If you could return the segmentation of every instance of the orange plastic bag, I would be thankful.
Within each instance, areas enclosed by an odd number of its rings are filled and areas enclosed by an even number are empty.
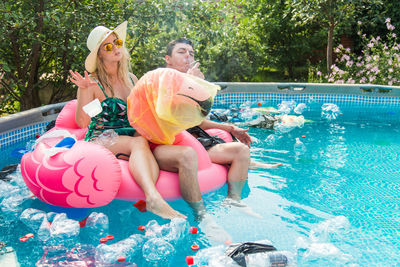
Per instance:
[[[128,98],[128,116],[130,124],[143,136],[150,141],[157,144],[172,144],[175,139],[175,135],[186,129],[200,124],[208,114],[211,109],[215,95],[220,88],[216,85],[191,75],[186,74],[170,68],[159,68],[145,74],[137,83]]]

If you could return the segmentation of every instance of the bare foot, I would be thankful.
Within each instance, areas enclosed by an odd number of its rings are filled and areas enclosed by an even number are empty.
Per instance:
[[[227,197],[222,204],[223,206],[230,207],[235,207],[242,212],[256,218],[262,218],[262,216],[254,211],[252,208],[241,201],[239,200],[237,200]]]
[[[202,231],[211,243],[218,243],[223,244],[227,242],[232,242],[232,239],[230,235],[220,226],[215,222],[211,215],[207,214],[204,215],[199,224],[199,226]]]
[[[155,198],[150,198],[146,199],[146,209],[151,212],[165,219],[170,219],[178,217],[187,219],[186,218],[186,216],[173,209],[168,204],[165,200],[160,197],[153,197]]]
[[[251,161],[249,168],[250,169],[264,168],[269,169],[276,168],[283,165],[282,163],[272,164],[263,163]]]

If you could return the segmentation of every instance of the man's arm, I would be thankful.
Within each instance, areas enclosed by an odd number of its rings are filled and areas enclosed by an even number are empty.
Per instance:
[[[230,133],[240,141],[250,147],[252,143],[251,137],[247,134],[248,129],[243,129],[231,124],[219,123],[209,120],[206,119],[198,126],[204,130],[208,129],[213,128],[224,130]]]

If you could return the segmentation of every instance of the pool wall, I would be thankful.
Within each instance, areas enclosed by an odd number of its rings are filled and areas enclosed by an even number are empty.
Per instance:
[[[7,116],[3,117],[0,117],[0,151],[4,148],[11,145],[23,140],[31,139],[37,134],[43,131],[46,126],[48,122],[55,119],[62,108],[67,102],[58,103],[32,109]]]
[[[228,105],[236,103],[242,103],[246,101],[268,101],[269,103],[278,104],[283,101],[288,101],[293,100],[299,103],[309,102],[310,98],[319,103],[331,103],[338,104],[342,106],[348,106],[361,105],[367,107],[387,106],[400,107],[400,87],[395,87],[372,85],[356,85],[334,84],[291,83],[218,83],[222,89],[219,93],[215,101],[215,106],[218,107],[222,101],[224,105]]]
[[[297,103],[310,103],[310,100],[317,104],[330,103],[336,104],[342,109],[356,106],[370,112],[372,109],[375,113],[380,110],[400,110],[400,87],[396,87],[377,85],[357,85],[335,84],[290,83],[231,83],[221,82],[217,83],[221,88],[214,102],[214,108],[224,107],[225,108],[233,104],[240,104],[247,101],[264,101],[271,105],[275,106],[284,101],[289,101],[293,100]],[[45,128],[49,121],[54,120],[66,102],[54,104],[25,111],[0,118],[0,151],[11,145],[21,141],[34,138],[35,135],[42,132]]]

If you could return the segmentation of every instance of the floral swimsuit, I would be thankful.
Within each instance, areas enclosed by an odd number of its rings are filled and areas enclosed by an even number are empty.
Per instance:
[[[134,135],[136,131],[129,123],[127,115],[127,104],[122,99],[118,98],[114,98],[108,97],[105,91],[99,82],[97,83],[104,94],[106,98],[101,102],[102,108],[102,112],[95,116],[91,118],[91,121],[88,127],[88,131],[85,137],[85,141],[92,141],[95,139],[105,131],[110,129],[115,131],[119,135],[135,136]]]

